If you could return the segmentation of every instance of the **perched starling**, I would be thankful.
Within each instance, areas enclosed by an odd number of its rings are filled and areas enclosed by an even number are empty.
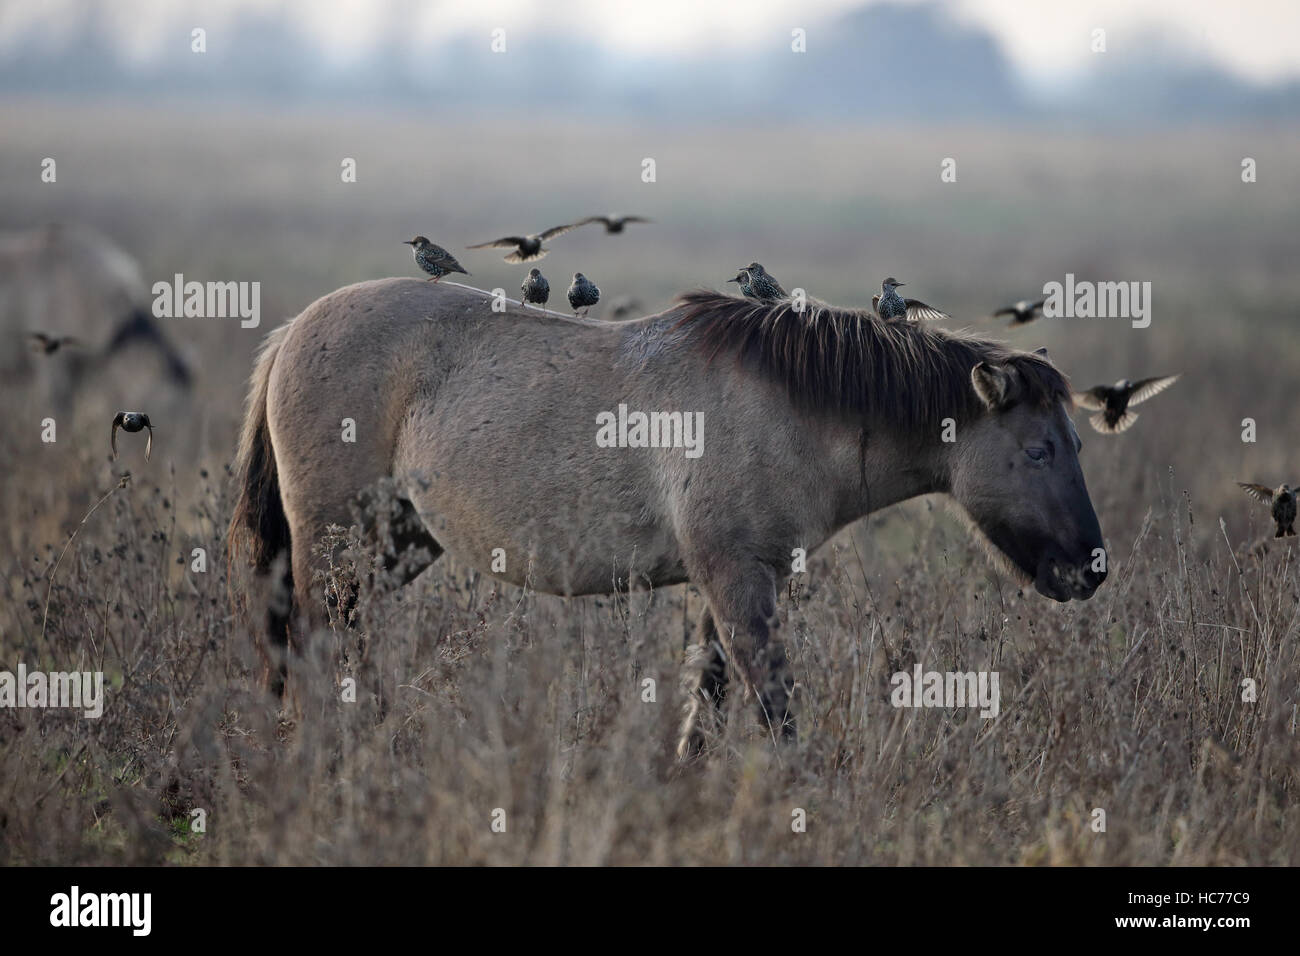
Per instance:
[[[1139,404],[1164,390],[1175,382],[1179,375],[1146,378],[1135,382],[1124,379],[1111,386],[1099,385],[1081,393],[1074,393],[1074,400],[1079,406],[1098,412],[1089,419],[1095,430],[1102,433],[1113,434],[1124,431],[1136,421],[1137,414],[1128,410],[1129,406]]]
[[[1025,300],[1018,301],[1013,305],[998,310],[993,313],[994,318],[1004,315],[1012,315],[1009,325],[1013,326],[1030,322],[1037,318],[1047,300],[1043,298],[1035,301]]]
[[[542,243],[577,228],[582,223],[578,222],[555,227],[536,234],[525,236],[511,236],[468,246],[469,249],[494,248],[514,248],[513,252],[504,257],[504,261],[514,263],[524,262],[544,257],[549,251],[543,248]]]
[[[641,303],[634,296],[625,295],[611,301],[607,315],[613,319],[621,319],[640,314],[644,311]]]
[[[1271,514],[1276,526],[1275,537],[1292,536],[1297,534],[1294,524],[1297,514],[1296,494],[1288,484],[1284,483],[1274,490],[1260,484],[1237,482],[1245,491],[1257,500],[1271,507]]]
[[[650,223],[651,220],[638,216],[596,216],[588,217],[575,224],[579,226],[594,223],[603,223],[606,229],[607,234],[614,234],[623,233],[626,223]]]
[[[750,265],[739,271],[736,277],[727,281],[739,283],[741,292],[745,297],[757,299],[768,305],[789,297],[776,279],[766,271],[762,265],[754,261]]]
[[[569,303],[576,313],[581,309],[583,315],[599,301],[599,289],[581,273],[575,273],[571,284],[567,291]]]
[[[882,318],[905,318],[911,321],[948,319],[949,315],[916,299],[905,298],[896,293],[896,287],[906,285],[890,276],[882,282],[882,294],[872,296],[872,309]]]
[[[418,236],[404,243],[413,246],[413,257],[418,266],[433,277],[429,281],[437,282],[442,276],[452,273],[470,275],[447,250],[431,242],[423,236]]]
[[[150,457],[152,445],[152,427],[148,414],[141,412],[125,412],[119,411],[115,416],[112,423],[111,444],[114,460],[118,455],[116,441],[116,434],[119,427],[130,433],[135,433],[145,429],[150,430],[145,451],[147,461]]]
[[[81,344],[76,338],[69,336],[52,336],[39,332],[33,332],[29,336],[33,350],[48,355],[52,355],[64,346],[77,346]]]
[[[538,268],[531,268],[521,286],[524,304],[531,303],[544,306],[549,298],[550,289],[548,281],[543,277]]]

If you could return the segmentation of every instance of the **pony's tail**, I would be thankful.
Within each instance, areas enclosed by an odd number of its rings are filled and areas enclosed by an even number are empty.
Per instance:
[[[269,573],[272,562],[290,546],[289,526],[280,496],[277,467],[268,425],[266,404],[270,375],[283,338],[290,325],[287,323],[268,334],[258,354],[250,383],[246,411],[234,467],[237,495],[227,537],[230,554],[236,556],[247,550],[250,564],[260,573]]]
[[[270,375],[283,338],[291,324],[287,323],[268,334],[257,356],[248,394],[247,406],[234,468],[237,497],[227,535],[227,551],[231,560],[246,552],[249,562],[259,576],[269,575],[274,567],[279,573],[267,605],[267,629],[271,645],[281,652],[287,642],[291,623],[293,590],[290,530],[280,493],[276,461],[267,419],[267,397]],[[268,666],[267,678],[272,690],[281,694],[286,671],[283,656],[276,662],[268,648],[258,643]]]

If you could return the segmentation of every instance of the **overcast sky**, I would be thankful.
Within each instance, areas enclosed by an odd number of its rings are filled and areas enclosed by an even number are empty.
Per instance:
[[[848,9],[864,5],[863,0],[465,0],[281,0],[293,23],[319,44],[323,55],[343,62],[363,56],[394,31],[430,44],[454,36],[487,43],[490,30],[501,25],[516,43],[531,29],[548,28],[589,38],[613,48],[636,53],[706,52],[710,49],[756,44],[799,25],[807,30],[809,53],[815,53],[817,29]],[[943,4],[957,20],[982,26],[994,35],[1016,70],[1031,84],[1056,86],[1089,69],[1092,29],[1105,28],[1111,50],[1152,44],[1262,85],[1300,78],[1300,0],[951,0]],[[148,62],[178,40],[187,45],[190,26],[205,26],[210,38],[236,16],[275,8],[273,0],[105,0],[99,5],[112,24],[113,40],[130,58]],[[30,42],[32,26],[55,41],[74,27],[85,0],[0,0],[0,49]]]

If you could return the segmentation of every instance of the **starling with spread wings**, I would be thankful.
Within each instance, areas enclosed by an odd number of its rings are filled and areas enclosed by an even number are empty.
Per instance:
[[[1166,389],[1178,379],[1178,375],[1146,378],[1135,382],[1124,379],[1110,386],[1100,385],[1083,392],[1074,393],[1074,401],[1082,407],[1096,412],[1089,420],[1095,430],[1105,434],[1114,434],[1125,431],[1136,421],[1138,415],[1129,409]]]
[[[1295,527],[1297,512],[1296,493],[1289,484],[1284,483],[1276,489],[1271,489],[1267,486],[1253,483],[1238,482],[1239,486],[1258,501],[1270,507],[1270,511],[1276,527],[1275,537],[1293,536],[1297,534]]]
[[[950,319],[949,314],[915,299],[901,297],[895,289],[906,284],[890,276],[882,282],[882,293],[872,297],[872,309],[882,318],[904,318],[911,321]]]
[[[145,451],[146,460],[149,460],[152,446],[152,427],[148,414],[141,412],[131,412],[119,411],[115,416],[112,423],[111,444],[114,460],[118,455],[116,444],[116,434],[119,428],[130,433],[135,433],[148,428],[149,434]]]
[[[639,216],[630,215],[626,216],[611,216],[596,216],[588,217],[575,224],[579,226],[594,223],[601,223],[605,226],[607,234],[615,234],[622,233],[626,224],[631,223],[650,223],[652,220]]]
[[[1032,321],[1040,315],[1047,299],[1043,298],[1036,300],[1021,300],[1010,306],[998,310],[993,313],[994,318],[1006,315],[1012,316],[1009,326],[1024,324]]]
[[[524,262],[543,258],[549,251],[542,246],[544,242],[576,229],[583,222],[577,222],[551,228],[539,233],[525,236],[511,236],[468,246],[469,249],[493,248],[515,250],[504,257],[504,261],[514,263]]]

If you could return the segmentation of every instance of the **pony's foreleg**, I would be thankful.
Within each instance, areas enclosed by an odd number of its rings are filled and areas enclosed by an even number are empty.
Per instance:
[[[683,685],[687,696],[684,705],[683,722],[677,747],[677,755],[683,759],[699,753],[703,748],[705,741],[703,722],[709,718],[719,718],[727,687],[727,659],[719,638],[710,609],[706,606],[700,615],[696,630],[696,644],[688,650],[683,676]]]
[[[747,696],[753,694],[757,701],[763,723],[777,739],[792,740],[796,732],[795,720],[790,710],[790,700],[793,684],[784,645],[772,634],[775,624],[777,574],[772,567],[757,561],[716,569],[710,580],[704,583],[719,640],[741,680]]]

